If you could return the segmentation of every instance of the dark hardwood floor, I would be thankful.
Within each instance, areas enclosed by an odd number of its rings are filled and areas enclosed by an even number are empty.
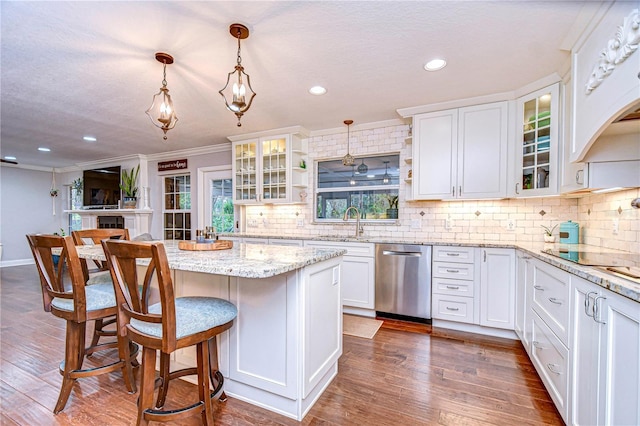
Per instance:
[[[564,424],[519,342],[406,324],[388,320],[372,340],[344,335],[344,345],[338,375],[301,423],[230,397],[225,403],[215,402],[216,425],[436,425],[513,425]],[[119,372],[80,380],[75,386],[65,410],[57,415],[52,414],[61,381],[58,365],[64,354],[64,322],[43,311],[36,266],[0,268],[1,333],[0,382],[0,425],[135,425],[136,396],[127,394]],[[181,381],[172,382],[166,408],[197,398],[195,386]],[[194,416],[180,425],[200,425],[200,416]]]

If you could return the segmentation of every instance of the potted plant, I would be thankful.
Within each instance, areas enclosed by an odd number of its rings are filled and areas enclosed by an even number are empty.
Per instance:
[[[544,238],[544,242],[551,243],[555,242],[555,237],[553,234],[553,232],[558,225],[557,224],[552,227],[547,227],[543,225],[540,226],[545,230]]]
[[[140,165],[135,168],[133,168],[129,171],[125,169],[122,170],[120,188],[123,192],[123,202],[124,208],[135,209],[137,205],[137,194],[138,190],[137,183]]]
[[[389,204],[389,208],[386,210],[387,218],[392,219],[397,219],[398,217],[398,204],[399,196],[397,195],[387,194],[386,196]]]

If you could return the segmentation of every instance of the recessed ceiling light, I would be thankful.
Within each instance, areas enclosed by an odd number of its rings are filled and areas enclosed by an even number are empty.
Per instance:
[[[83,139],[84,141],[91,142],[96,142],[97,140],[97,138],[92,136],[84,136]]]
[[[432,60],[431,60],[425,64],[424,69],[428,71],[436,71],[441,69],[445,67],[447,63],[444,59],[437,58]]]
[[[322,95],[326,94],[327,91],[326,88],[325,88],[321,86],[314,86],[309,89],[309,93],[310,93],[314,95]]]
[[[4,159],[9,160],[13,160],[11,161],[18,159],[14,156],[4,156]]]
[[[38,150],[44,152],[50,152],[51,150],[49,148],[43,147],[39,147]]]

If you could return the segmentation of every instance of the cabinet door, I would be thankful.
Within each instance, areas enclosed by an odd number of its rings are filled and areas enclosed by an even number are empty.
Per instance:
[[[480,291],[480,325],[513,330],[514,326],[515,306],[515,254],[513,249],[482,248]]]
[[[601,324],[594,319],[594,303],[597,297],[602,293],[599,287],[577,277],[571,277],[571,288],[572,294],[571,309],[572,313],[571,364],[571,400],[570,409],[571,423],[577,425],[590,425],[601,424],[598,420],[599,405],[598,400],[600,369],[599,357],[600,351]]]
[[[455,198],[457,155],[458,110],[447,110],[439,112],[416,115],[413,120],[413,128],[414,136],[413,147],[414,151],[413,158],[414,165],[413,172],[413,199],[448,199]]]
[[[267,203],[275,203],[288,201],[290,198],[290,193],[288,192],[291,173],[288,136],[275,136],[277,137],[263,138],[260,140],[262,156],[261,161],[262,169],[261,179],[262,185],[260,189],[261,197],[261,201]]]
[[[372,309],[375,307],[375,297],[374,275],[375,267],[373,258],[363,257],[344,256],[342,267],[342,302],[344,306]]]
[[[260,182],[259,182],[261,162],[260,160],[259,145],[258,141],[245,141],[243,142],[234,142],[232,151],[233,153],[233,161],[232,165],[233,173],[233,200],[235,204],[244,204],[257,203],[259,199],[259,194]]]
[[[639,303],[607,291],[605,300],[601,300],[596,317],[605,322],[603,333],[604,344],[600,346],[604,359],[603,369],[606,375],[604,390],[605,400],[603,424],[612,425],[640,425],[640,307]]]
[[[506,196],[507,176],[507,133],[508,125],[507,102],[500,102],[491,104],[460,108],[458,116],[457,187],[455,193],[458,198],[479,198],[502,197]]]
[[[558,171],[558,113],[559,83],[521,97],[517,101],[517,111],[516,115],[517,131],[517,137],[515,146],[516,164],[516,179],[514,187],[516,196],[548,195],[557,193]]]
[[[516,258],[516,287],[515,320],[514,327],[517,335],[518,335],[528,351],[529,350],[528,341],[525,344],[525,327],[527,316],[527,311],[528,307],[526,295],[526,287],[527,273],[530,257],[521,252],[518,252]]]

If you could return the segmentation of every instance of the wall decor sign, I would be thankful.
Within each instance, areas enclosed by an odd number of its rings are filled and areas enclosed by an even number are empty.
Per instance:
[[[158,162],[158,172],[174,170],[185,169],[187,168],[187,159],[181,159],[179,160],[175,160],[160,162]]]
[[[587,95],[600,85],[605,78],[612,73],[616,66],[622,63],[632,54],[637,50],[640,42],[640,16],[637,8],[625,18],[622,26],[618,27],[615,37],[609,40],[605,49],[601,51],[600,56],[593,70],[585,87],[585,91]]]

